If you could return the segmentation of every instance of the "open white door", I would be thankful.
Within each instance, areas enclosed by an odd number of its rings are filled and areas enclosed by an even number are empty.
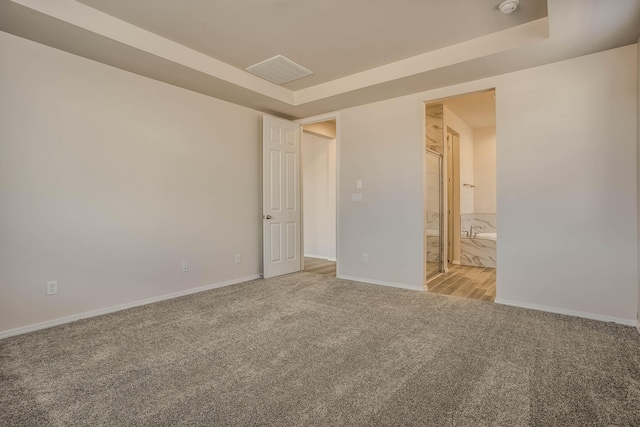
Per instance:
[[[301,271],[301,235],[300,176],[300,125],[286,120],[270,116],[263,116],[263,238],[264,274],[265,278]]]

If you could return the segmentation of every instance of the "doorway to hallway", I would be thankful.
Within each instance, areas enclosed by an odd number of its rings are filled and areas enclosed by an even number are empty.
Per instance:
[[[336,276],[337,244],[337,172],[336,164],[337,150],[336,119],[307,124],[302,126],[301,159],[302,186],[304,271],[320,274]]]

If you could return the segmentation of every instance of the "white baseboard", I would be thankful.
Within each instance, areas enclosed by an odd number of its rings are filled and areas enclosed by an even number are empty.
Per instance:
[[[494,303],[499,304],[517,307],[535,310],[583,318],[607,322],[611,322],[631,326],[636,326],[639,322],[634,319],[628,319],[606,316],[572,310],[540,305],[516,301],[505,300],[496,298]]]
[[[347,280],[365,283],[370,284],[386,286],[399,288],[417,291],[423,291],[423,288],[421,286],[420,288],[406,284],[400,283],[386,282],[369,279],[349,276],[341,275],[337,275],[337,278]]]
[[[245,282],[252,280],[262,278],[261,274],[255,275],[190,289],[141,300],[131,302],[105,308],[90,311],[34,324],[4,331],[0,331],[0,339],[35,331],[79,320],[98,316],[149,304],[192,294],[218,288]]]
[[[308,254],[304,254],[304,257],[306,257],[320,259],[324,259],[328,261],[336,262],[337,261],[336,258],[334,258],[328,257],[324,255]]]

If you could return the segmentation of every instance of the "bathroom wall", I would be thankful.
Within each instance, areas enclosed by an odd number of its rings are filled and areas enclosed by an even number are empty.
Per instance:
[[[489,127],[487,128],[479,128],[473,130],[473,158],[474,200],[474,213],[496,213],[496,127]]]
[[[464,186],[465,183],[474,184],[474,131],[470,126],[449,109],[445,105],[444,110],[444,122],[445,130],[449,128],[453,130],[459,134],[460,148],[460,188],[459,192],[460,196],[460,214],[474,213],[474,189],[469,187]]]

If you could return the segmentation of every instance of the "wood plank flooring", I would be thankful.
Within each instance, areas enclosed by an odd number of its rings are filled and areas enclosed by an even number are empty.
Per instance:
[[[496,268],[491,268],[475,267],[459,265],[449,265],[449,271],[445,274],[443,274],[430,281],[426,285],[429,291],[440,294],[458,296],[494,302],[496,291]]]
[[[325,259],[319,259],[315,258],[305,257],[304,260],[304,271],[306,272],[336,277],[336,262],[329,261]]]

